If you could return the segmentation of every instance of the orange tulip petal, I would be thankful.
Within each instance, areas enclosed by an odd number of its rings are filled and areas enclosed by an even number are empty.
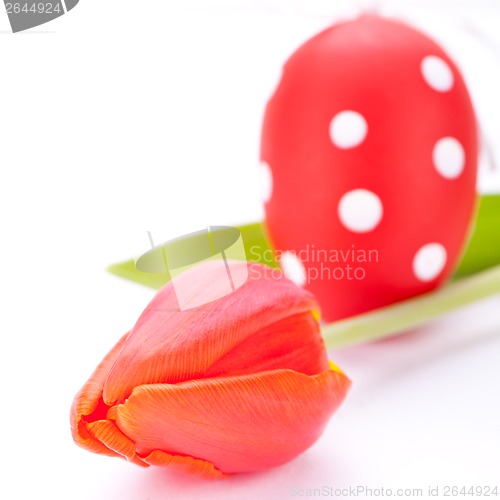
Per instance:
[[[313,296],[266,266],[241,262],[231,262],[232,269],[239,269],[243,266],[248,266],[249,278],[246,283],[234,292],[216,301],[191,309],[179,311],[173,283],[169,283],[160,290],[145,310],[132,330],[118,358],[110,369],[103,394],[104,402],[109,405],[123,402],[131,393],[134,387],[146,384],[165,383],[171,384],[202,377],[211,366],[235,347],[260,330],[293,315],[307,312],[319,308]],[[212,262],[207,262],[183,273],[175,279],[196,288],[196,293],[202,295],[207,288],[208,295],[213,296],[215,288],[223,284],[219,275],[219,267]]]
[[[162,466],[167,466],[175,471],[195,475],[201,477],[212,479],[218,479],[226,476],[226,475],[214,467],[212,463],[206,461],[185,456],[178,456],[172,455],[160,450],[153,450],[152,453],[141,459],[149,465]]]
[[[76,443],[86,449],[93,452],[113,456],[119,455],[111,450],[88,431],[86,423],[106,418],[107,407],[102,400],[102,393],[105,381],[110,368],[118,356],[129,334],[125,334],[113,348],[99,365],[89,379],[75,397],[72,405],[70,417],[72,436]]]
[[[158,449],[174,455],[189,456],[213,463],[215,467],[225,473],[258,470],[287,462],[313,444],[322,432],[332,414],[343,400],[351,382],[342,374],[329,369],[315,376],[309,376],[289,370],[275,370],[238,377],[224,377],[184,382],[173,385],[166,384],[144,385],[135,388],[126,402],[117,406],[116,425],[135,442],[137,451],[142,457]]]
[[[312,312],[306,312],[285,318],[276,323],[267,326],[238,345],[212,365],[203,376],[203,378],[249,374],[276,369],[290,369],[308,375],[315,375],[328,369],[329,365],[323,340],[320,333],[319,326]]]
[[[88,423],[86,427],[88,433],[112,451],[130,461],[134,461],[136,457],[135,448],[135,444],[119,430],[114,422],[105,420],[100,420],[94,422]]]

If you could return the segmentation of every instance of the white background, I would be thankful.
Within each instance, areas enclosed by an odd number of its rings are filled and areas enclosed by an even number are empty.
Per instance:
[[[6,14],[0,16],[0,90],[1,344],[0,443],[3,459],[0,499],[122,499],[127,500],[288,498],[300,488],[357,486],[418,488],[500,484],[500,297],[495,297],[392,340],[330,353],[354,381],[352,393],[316,445],[294,461],[274,470],[209,483],[156,468],[142,469],[121,460],[93,455],[77,447],[71,440],[68,415],[73,397],[105,353],[134,323],[154,292],[105,273],[106,265],[141,254],[148,248],[148,229],[158,242],[214,224],[235,224],[263,218],[256,172],[262,112],[285,59],[304,40],[337,19],[356,13],[365,2],[290,1],[82,0],[75,9],[58,20],[25,33],[10,35]],[[495,33],[500,21],[499,1],[467,2],[378,2],[378,8],[424,27],[442,42],[462,67],[473,94],[484,133],[495,157],[500,160],[500,38]],[[490,172],[482,177],[481,190],[499,190],[500,176]]]

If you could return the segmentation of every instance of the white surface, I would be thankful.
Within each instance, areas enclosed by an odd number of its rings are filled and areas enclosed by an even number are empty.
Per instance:
[[[295,47],[337,17],[327,2],[290,2],[288,12],[279,1],[173,1],[82,0],[75,9],[58,20],[22,35],[0,34],[2,60],[0,134],[0,204],[2,227],[2,348],[0,352],[2,453],[5,461],[0,488],[0,499],[120,499],[127,500],[288,498],[300,488],[353,486],[423,488],[451,485],[491,485],[500,482],[500,314],[499,296],[392,340],[331,354],[354,381],[352,393],[317,444],[298,459],[278,469],[216,482],[199,481],[155,468],[144,470],[123,461],[90,454],[71,443],[68,416],[72,398],[105,353],[134,322],[151,297],[152,291],[105,274],[105,266],[148,250],[148,229],[158,242],[210,225],[239,223],[262,217],[258,188],[258,148],[262,111],[280,72],[280,65]],[[466,69],[483,127],[495,157],[499,158],[499,100],[500,65],[497,54],[464,32],[454,16],[423,14],[427,1],[383,4],[441,33]],[[455,3],[467,22],[494,38],[500,15],[498,2]],[[499,175],[489,172],[482,184],[490,190],[500,186]],[[354,8],[338,3],[338,12],[349,13]],[[433,2],[438,9],[453,2]]]

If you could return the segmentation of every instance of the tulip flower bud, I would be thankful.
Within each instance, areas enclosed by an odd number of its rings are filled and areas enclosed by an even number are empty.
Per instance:
[[[125,458],[139,465],[159,465],[210,477],[216,477],[239,472],[260,470],[287,462],[311,446],[321,434],[331,416],[342,402],[350,385],[349,379],[328,360],[317,322],[318,304],[310,293],[297,287],[277,270],[258,264],[232,261],[232,269],[248,267],[248,280],[239,288],[225,297],[216,293],[218,287],[225,285],[214,262],[208,262],[190,269],[178,277],[192,286],[193,300],[204,305],[180,311],[172,283],[163,287],[147,307],[132,330],[122,338],[105,358],[75,398],[71,411],[72,434],[76,443],[92,452]],[[203,297],[222,297],[206,304]]]

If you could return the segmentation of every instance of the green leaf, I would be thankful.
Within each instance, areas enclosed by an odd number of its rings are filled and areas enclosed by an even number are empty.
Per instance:
[[[241,234],[245,249],[246,255],[248,261],[264,263],[272,267],[279,267],[274,258],[268,239],[265,234],[265,230],[262,223],[252,223],[238,227]],[[159,289],[171,279],[169,273],[149,273],[141,271],[136,268],[136,260],[130,260],[109,266],[107,270],[114,275],[130,280],[155,289]]]
[[[154,289],[159,289],[169,281],[170,277],[165,273],[148,273],[140,271],[136,268],[135,260],[130,260],[112,265],[107,268],[108,272],[125,279],[147,286]]]
[[[460,262],[455,274],[455,278],[466,276],[499,264],[500,264],[500,195],[485,195],[481,197],[473,233],[465,252]]]
[[[328,347],[340,347],[389,336],[410,328],[420,325],[441,315],[496,293],[500,293],[500,195],[486,195],[481,197],[477,214],[475,227],[470,240],[451,283],[432,292],[392,305],[350,318],[322,326],[322,332]],[[254,223],[238,227],[241,233],[245,248],[247,260],[278,267],[276,262],[272,257],[272,251],[262,223]],[[137,269],[134,259],[108,267],[111,273],[129,280],[157,289],[161,288],[170,278],[168,273],[160,274],[142,272]]]
[[[500,195],[486,195],[481,197],[474,230],[470,241],[454,276],[455,279],[469,275],[488,268],[500,263]],[[264,263],[273,267],[278,267],[276,261],[271,257],[272,252],[263,223],[258,222],[237,227],[241,233],[248,261]],[[161,288],[170,278],[167,273],[146,273],[136,269],[134,260],[130,260],[112,265],[107,270],[113,274],[132,281],[157,289]]]

